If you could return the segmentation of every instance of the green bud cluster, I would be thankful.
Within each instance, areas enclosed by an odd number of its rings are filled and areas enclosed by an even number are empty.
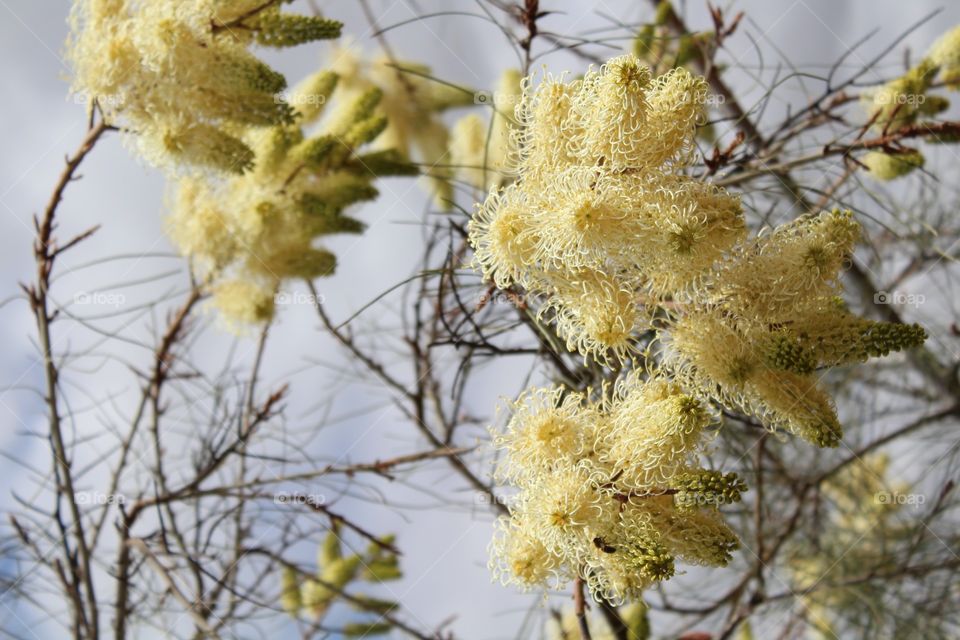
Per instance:
[[[383,616],[399,606],[396,602],[362,594],[343,595],[356,582],[376,583],[399,579],[401,575],[396,554],[389,549],[395,537],[389,535],[378,542],[371,543],[364,552],[345,556],[343,552],[339,529],[333,528],[323,540],[318,550],[316,579],[289,566],[281,573],[281,604],[286,612],[295,617],[307,612],[320,621],[337,601],[342,601],[354,609],[377,617],[348,624],[341,628],[345,637],[359,637],[387,634],[393,625],[383,620]]]
[[[250,28],[254,29],[256,42],[261,45],[278,48],[295,46],[317,40],[339,38],[343,24],[338,21],[316,16],[309,16],[283,13],[276,9],[262,12],[246,23]]]
[[[892,353],[921,346],[927,338],[927,333],[920,325],[880,322],[854,316],[844,311],[832,312],[826,310],[808,318],[791,330],[783,329],[772,334],[767,340],[765,346],[767,364],[775,368],[803,375],[808,374],[817,369],[865,361],[872,357],[883,357]]]
[[[741,494],[747,490],[745,482],[735,473],[725,473],[715,470],[702,469],[678,478],[674,500],[677,506],[683,508],[714,506],[718,507],[722,505],[735,503],[741,501]]]
[[[668,579],[674,575],[676,570],[674,556],[667,551],[662,545],[652,541],[638,540],[622,547],[626,565],[635,573],[651,581],[660,581]]]

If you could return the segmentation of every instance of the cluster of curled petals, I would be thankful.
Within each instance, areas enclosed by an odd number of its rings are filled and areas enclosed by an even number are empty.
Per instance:
[[[386,117],[378,109],[382,94],[375,86],[361,92],[339,92],[337,73],[323,70],[307,79],[292,92],[297,124],[236,130],[259,160],[250,172],[234,176],[187,175],[178,179],[167,230],[183,254],[191,258],[196,268],[207,275],[213,294],[213,302],[230,328],[241,330],[271,320],[283,294],[277,295],[282,283],[292,279],[312,279],[333,274],[337,260],[332,253],[315,245],[318,238],[332,234],[361,232],[365,225],[345,212],[353,204],[374,199],[378,194],[373,182],[377,176],[417,173],[399,152],[389,149],[371,150],[371,146],[387,125]]]
[[[698,293],[698,300],[676,316],[664,337],[675,376],[685,388],[699,390],[700,394],[752,415],[771,428],[784,429],[821,446],[837,446],[843,433],[832,402],[818,382],[822,369],[858,362],[921,345],[927,336],[920,326],[885,323],[859,318],[845,309],[841,299],[840,272],[852,253],[861,229],[848,212],[835,210],[815,216],[805,216],[737,247]]]
[[[73,90],[101,110],[108,122],[132,134],[131,139],[148,163],[173,169],[187,165],[240,174],[254,166],[254,152],[237,134],[237,128],[289,124],[296,113],[280,94],[286,87],[285,78],[249,51],[252,43],[281,48],[339,36],[341,24],[329,19],[281,13],[280,2],[203,0],[75,0],[71,17],[72,33],[67,52],[74,71]]]
[[[834,210],[814,216],[805,216],[765,233],[739,247],[713,278],[711,296],[718,300],[718,304],[735,316],[777,323],[793,319],[799,311],[821,298],[834,296],[841,291],[839,279],[841,269],[850,258],[860,234],[860,227],[849,211]]]
[[[693,158],[695,130],[703,118],[708,89],[704,80],[678,68],[656,79],[633,55],[615,58],[575,82],[548,76],[535,86],[526,79],[512,132],[515,180],[503,189],[494,189],[473,218],[469,230],[476,263],[486,277],[502,288],[518,285],[543,298],[541,317],[555,320],[559,334],[571,348],[603,362],[628,356],[631,333],[645,324],[651,302],[690,291],[743,235],[744,227],[739,197],[683,175]]]
[[[595,399],[590,392],[572,393],[559,388],[530,390],[515,403],[508,427],[494,438],[504,457],[497,474],[520,488],[509,517],[500,519],[491,549],[491,565],[496,579],[528,588],[562,584],[573,576],[581,575],[597,598],[619,603],[637,599],[644,588],[675,574],[675,558],[694,564],[725,565],[738,541],[719,515],[719,506],[738,501],[745,485],[733,474],[716,474],[697,466],[711,416],[704,405],[668,381],[631,374]]]
[[[876,322],[855,316],[842,305],[840,276],[860,237],[860,226],[846,210],[810,214],[747,238],[739,199],[720,188],[687,176],[696,125],[702,119],[706,84],[680,68],[656,79],[632,56],[622,56],[572,82],[548,76],[535,87],[526,79],[513,133],[516,154],[515,181],[492,191],[470,221],[469,234],[477,267],[496,287],[530,292],[539,322],[552,324],[568,350],[615,368],[619,381],[598,393],[537,389],[521,396],[504,433],[494,439],[505,455],[498,474],[521,490],[493,543],[493,564],[499,579],[529,587],[581,576],[599,599],[618,602],[638,599],[643,589],[674,574],[676,561],[715,566],[727,563],[737,542],[717,509],[738,499],[745,488],[736,476],[700,468],[699,461],[716,407],[742,412],[769,428],[793,433],[821,447],[837,446],[843,434],[832,399],[818,383],[821,370],[922,345],[927,335],[920,326]],[[634,358],[642,334],[656,336],[646,347],[648,377],[639,373]],[[911,87],[893,87],[894,94],[911,95]]]

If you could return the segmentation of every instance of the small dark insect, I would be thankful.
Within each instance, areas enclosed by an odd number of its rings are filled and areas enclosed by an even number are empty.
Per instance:
[[[606,553],[616,553],[616,547],[609,545],[605,542],[603,538],[598,536],[593,539],[593,542],[596,547]]]

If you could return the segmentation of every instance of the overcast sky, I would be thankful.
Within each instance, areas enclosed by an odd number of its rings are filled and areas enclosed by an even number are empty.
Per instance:
[[[0,0],[0,214],[0,300],[18,294],[18,283],[33,277],[31,216],[42,208],[64,161],[83,137],[86,120],[83,108],[67,96],[69,68],[61,59],[69,4],[62,0]],[[455,477],[437,464],[429,474],[411,481],[421,487],[430,482],[463,508],[411,510],[402,516],[368,501],[351,503],[354,515],[372,531],[398,531],[407,578],[392,588],[425,627],[454,615],[456,636],[472,639],[514,638],[527,611],[537,600],[491,584],[485,564],[491,517]],[[92,288],[121,292],[129,305],[184,287],[183,267],[163,233],[165,181],[158,172],[140,165],[113,135],[100,144],[83,166],[83,180],[70,186],[60,213],[60,237],[68,237],[97,223],[103,228],[66,260],[64,268],[123,253],[132,257],[58,281],[53,295],[62,302]],[[960,3],[941,0],[751,0],[732,3],[732,10],[746,10],[743,34],[730,43],[723,59],[742,68],[731,82],[754,100],[763,92],[751,73],[788,62],[819,73],[854,43],[876,30],[875,34],[848,62],[861,65],[909,26],[942,6],[943,12],[912,33],[903,44],[920,53],[941,33],[960,22]],[[339,274],[318,284],[334,319],[343,319],[414,271],[421,247],[419,223],[426,209],[424,193],[414,181],[395,179],[386,182],[379,200],[356,213],[371,226],[365,235],[331,241],[340,261]],[[502,69],[518,66],[516,57],[499,31],[482,19],[453,15],[410,22],[386,34],[398,58],[430,64],[436,77],[479,88],[491,88]],[[40,387],[41,373],[33,340],[33,320],[24,301],[18,299],[0,308],[0,452],[43,468],[47,454],[46,444],[23,434],[44,429],[42,406],[28,389]],[[265,364],[264,386],[283,380],[292,383],[288,415],[317,422],[316,399],[332,385],[328,369],[310,363],[337,362],[344,356],[320,332],[309,307],[284,309]],[[387,407],[335,422],[316,441],[318,459],[361,461],[423,449],[414,429]],[[543,20],[541,29],[566,34],[586,34],[611,27],[612,18],[633,23],[647,15],[647,3],[634,0],[544,2],[541,8],[557,12]],[[371,0],[381,28],[437,11],[481,12],[473,1]],[[482,372],[466,410],[473,415],[491,415],[498,398],[518,393],[525,371],[506,368]],[[331,48],[322,43],[266,56],[293,81],[318,68]],[[372,52],[377,48],[367,21],[354,2],[318,2],[326,15],[343,21],[356,46]],[[37,613],[8,604],[9,596],[0,596],[0,627],[52,637]],[[354,408],[374,406],[368,386],[343,384],[328,416],[349,416]],[[134,388],[128,372],[112,365],[96,376],[97,386],[120,396]],[[22,486],[23,467],[1,459],[5,483],[0,484],[0,508],[10,506],[8,487]],[[419,490],[379,484],[397,503],[427,505],[436,503]],[[364,315],[365,321],[388,324],[399,300],[390,297]],[[583,72],[582,61],[556,53],[541,60],[555,71]],[[686,2],[689,26],[710,28],[703,1]],[[220,360],[232,339],[213,337],[196,347]],[[149,331],[146,320],[130,328],[106,319],[105,325],[143,337]],[[786,99],[801,99],[803,87],[793,85],[780,94]],[[241,358],[251,356],[252,338],[237,345]],[[170,272],[150,285],[118,286]],[[903,58],[897,53],[884,62],[893,74]],[[80,429],[97,429],[96,411]],[[79,344],[90,345],[92,337],[77,333]],[[122,356],[124,348],[113,345],[111,353]],[[131,359],[145,355],[131,347]],[[770,111],[784,108],[776,100]]]

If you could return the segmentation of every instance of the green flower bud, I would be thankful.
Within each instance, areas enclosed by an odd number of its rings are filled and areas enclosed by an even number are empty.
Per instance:
[[[310,279],[332,275],[336,268],[336,256],[325,249],[306,247],[300,251],[291,251],[287,250],[268,257],[264,261],[270,271],[280,277],[299,278]]]
[[[674,496],[675,505],[682,508],[692,508],[710,506],[715,507],[740,501],[742,493],[747,490],[746,484],[734,473],[724,473],[714,470],[702,470],[697,472],[684,475],[675,482],[678,491]]]
[[[342,631],[344,636],[350,638],[361,638],[382,635],[389,633],[393,628],[392,624],[384,622],[377,622],[373,623],[350,623],[344,626]]]
[[[289,100],[301,117],[304,123],[314,122],[321,114],[337,85],[340,77],[332,71],[321,71],[310,76],[299,84],[291,93]]]
[[[817,367],[818,363],[815,355],[805,348],[797,338],[791,334],[785,332],[776,334],[771,340],[772,344],[767,349],[767,360],[771,366],[800,374],[807,374],[813,372]]]
[[[317,563],[319,567],[326,567],[331,565],[342,557],[341,545],[339,536],[336,528],[332,528],[324,539],[318,551]]]
[[[336,593],[327,586],[316,580],[308,579],[304,584],[302,588],[301,595],[302,606],[318,617],[322,615],[328,608]]]
[[[165,133],[162,141],[165,151],[171,155],[179,157],[185,162],[196,165],[207,166],[228,173],[242,174],[254,166],[254,153],[244,142],[212,126],[200,124],[184,130]]]
[[[833,416],[816,418],[804,427],[800,434],[804,438],[821,448],[834,448],[838,446],[842,437],[842,428],[837,419]]]
[[[362,93],[346,108],[339,111],[327,128],[332,135],[341,137],[345,135],[359,122],[366,120],[371,117],[382,99],[382,91],[378,88],[374,87]]]
[[[927,334],[924,328],[917,324],[904,324],[867,321],[870,322],[857,343],[858,350],[866,357],[882,357],[887,355],[891,352],[900,351],[921,346],[927,338]]]
[[[890,154],[878,151],[872,151],[865,154],[861,161],[866,165],[871,176],[878,180],[889,181],[905,175],[924,165],[925,160],[923,155],[917,150],[901,154]]]
[[[291,157],[296,162],[311,168],[318,168],[322,167],[338,144],[338,140],[333,135],[320,135],[304,141],[296,146],[291,152]]]
[[[261,45],[273,47],[290,47],[317,40],[337,38],[341,35],[342,23],[337,21],[316,16],[308,16],[282,13],[278,11],[265,11],[260,13],[248,23],[255,29],[255,39]]]
[[[303,607],[303,602],[298,577],[297,571],[291,567],[284,567],[281,576],[281,585],[280,604],[284,611],[291,615],[296,616]]]
[[[378,196],[378,191],[370,182],[371,177],[368,171],[367,175],[359,176],[347,174],[336,174],[328,176],[318,185],[310,190],[309,194],[314,198],[325,202],[328,207],[338,210],[355,203],[373,200]]]
[[[373,612],[379,614],[387,613],[398,608],[398,603],[389,600],[385,600],[363,595],[355,595],[350,603],[353,608],[363,611]]]
[[[936,115],[945,111],[950,108],[950,102],[948,99],[941,96],[928,95],[924,101],[919,106],[919,113],[930,116]]]
[[[317,236],[328,235],[342,233],[361,233],[366,229],[366,225],[357,219],[334,212],[328,212],[328,213],[312,216],[308,222],[312,235]]]
[[[220,52],[223,68],[220,82],[241,91],[248,91],[261,92],[272,95],[282,92],[287,86],[286,78],[250,53],[242,49],[231,49]]]
[[[619,611],[623,622],[627,629],[627,640],[649,640],[650,634],[650,628],[648,616],[648,606],[641,600],[624,607]]]
[[[419,174],[419,168],[408,160],[394,148],[363,154],[351,159],[344,165],[344,169],[360,172],[366,171],[377,176],[413,176]]]
[[[381,582],[399,579],[402,575],[395,556],[391,556],[386,559],[374,561],[368,564],[364,569],[363,578],[368,581],[375,582]]]
[[[321,568],[320,579],[337,589],[342,589],[355,578],[359,567],[361,563],[361,557],[357,555],[347,557],[338,559],[326,566]]]
[[[386,116],[380,115],[375,115],[356,123],[350,128],[344,137],[344,143],[348,148],[352,150],[372,141],[385,130],[388,124]]]
[[[618,550],[622,548],[624,555],[624,560],[632,571],[652,581],[659,581],[667,579],[673,576],[675,572],[674,557],[661,545],[651,540],[636,540],[620,546]]]

